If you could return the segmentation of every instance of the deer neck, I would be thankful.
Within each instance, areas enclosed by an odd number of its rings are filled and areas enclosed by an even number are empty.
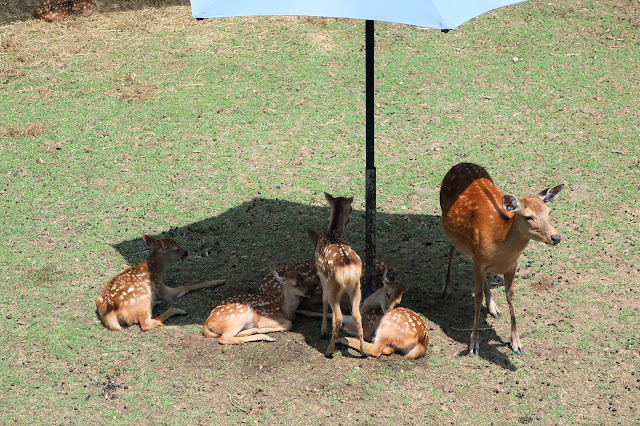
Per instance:
[[[344,235],[345,219],[335,211],[332,211],[328,229],[327,228],[327,233],[333,233],[340,236]]]
[[[149,270],[158,274],[161,278],[166,274],[168,263],[154,253],[152,253],[145,261]]]
[[[278,301],[282,311],[286,319],[291,320],[295,319],[295,312],[299,305],[301,296],[292,294],[290,294],[284,290],[278,295]]]
[[[378,290],[370,296],[365,299],[362,304],[360,308],[360,312],[363,314],[366,312],[372,311],[376,309],[381,309],[380,299],[379,297]]]
[[[504,237],[503,243],[499,246],[505,251],[512,254],[516,259],[522,253],[528,244],[530,238],[522,234],[518,229],[515,223],[515,217],[512,217],[509,221],[508,225],[506,225],[506,231]]]

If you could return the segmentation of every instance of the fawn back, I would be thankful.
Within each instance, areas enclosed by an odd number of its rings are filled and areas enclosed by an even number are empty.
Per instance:
[[[90,16],[98,11],[98,3],[94,0],[45,0],[34,9],[33,17],[37,19],[41,19],[49,22],[60,21],[72,14],[75,14],[83,16]]]
[[[305,280],[302,274],[297,271],[288,271],[280,275],[276,270],[272,270],[273,277],[280,283],[281,292],[275,293],[247,294],[233,296],[215,307],[203,325],[203,336],[219,338],[219,344],[235,344],[258,340],[275,341],[264,333],[290,330],[301,297],[309,297],[315,287],[313,281]]]

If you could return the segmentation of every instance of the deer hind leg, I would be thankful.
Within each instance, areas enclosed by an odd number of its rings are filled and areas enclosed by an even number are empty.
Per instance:
[[[486,269],[480,265],[475,261],[473,267],[473,272],[475,288],[474,300],[475,302],[474,323],[469,345],[470,356],[473,356],[479,353],[479,342],[480,344],[479,327],[480,313],[482,305],[484,288],[486,277]]]
[[[359,338],[351,337],[341,337],[337,342],[342,345],[350,347],[362,353],[363,349],[372,357],[379,358],[381,354],[390,354],[394,352],[393,348],[389,347],[383,342],[377,341],[374,343],[364,342],[364,347],[362,343]]]
[[[242,330],[244,331],[234,336],[232,332],[226,332],[221,335],[219,339],[219,343],[226,345],[233,344],[237,344],[256,341],[267,341],[271,342],[275,341],[275,339],[265,334],[260,334],[242,335],[246,330]]]
[[[327,338],[327,332],[328,324],[327,326],[328,304],[328,298],[327,277],[319,273],[322,291],[322,300],[323,308],[322,313],[321,334],[321,338]]]
[[[342,314],[340,304],[340,299],[342,295],[342,287],[340,287],[336,281],[333,286],[328,287],[328,300],[333,312],[332,323],[332,333],[329,345],[325,356],[332,359],[335,348],[335,344],[338,333],[342,325]]]
[[[449,252],[449,256],[448,267],[444,285],[443,286],[441,292],[441,296],[443,300],[449,300],[452,290],[452,270],[453,262],[455,251],[455,247],[450,243]]]
[[[150,311],[146,317],[140,320],[140,326],[143,331],[148,331],[160,326],[164,325],[164,321],[171,317],[175,315],[183,315],[188,313],[181,309],[174,308],[170,308],[162,314],[155,318],[151,318]]]
[[[364,357],[368,356],[367,347],[365,344],[362,323],[362,319],[360,311],[361,292],[360,288],[359,281],[358,281],[349,295],[351,299],[352,303],[352,315],[353,319],[361,344],[361,352]]]
[[[183,296],[188,293],[195,290],[217,286],[225,283],[225,280],[210,280],[212,281],[207,281],[197,284],[187,285],[176,287],[172,287],[164,286],[162,290],[163,294],[159,296],[162,300],[166,302]]]
[[[424,355],[426,351],[426,346],[425,348],[422,344],[418,343],[412,348],[407,352],[403,356],[407,359],[413,360],[418,358]]]
[[[118,319],[118,315],[117,311],[112,311],[108,313],[101,317],[102,321],[107,328],[112,331],[120,331],[123,329]]]
[[[512,348],[515,353],[520,355],[523,354],[522,346],[517,328],[515,314],[514,299],[515,293],[513,285],[515,275],[516,267],[515,265],[508,272],[504,274],[506,296],[509,307],[511,319],[511,342]]]

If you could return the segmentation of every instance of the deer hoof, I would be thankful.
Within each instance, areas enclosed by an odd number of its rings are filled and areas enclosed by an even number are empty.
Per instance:
[[[333,359],[333,354],[328,352],[324,354],[325,358],[329,359]]]

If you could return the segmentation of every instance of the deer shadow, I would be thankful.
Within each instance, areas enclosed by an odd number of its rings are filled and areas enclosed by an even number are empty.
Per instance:
[[[329,208],[308,205],[275,199],[255,198],[216,216],[178,228],[171,228],[153,237],[172,237],[189,252],[188,257],[170,266],[164,281],[169,287],[216,279],[225,279],[226,283],[219,287],[197,290],[173,301],[159,305],[154,310],[154,316],[173,306],[187,310],[189,315],[172,317],[168,323],[177,325],[202,324],[216,305],[231,296],[244,293],[257,293],[260,282],[269,272],[269,268],[312,258],[314,247],[306,232],[307,227],[323,232],[326,228],[330,214]],[[473,285],[470,260],[457,254],[454,270],[454,291],[447,302],[441,299],[440,292],[446,271],[449,244],[442,232],[438,215],[393,214],[377,211],[377,259],[389,264],[395,271],[400,285],[409,287],[401,304],[419,313],[454,340],[467,345],[473,320],[474,305],[472,295]],[[480,356],[505,368],[514,369],[507,356],[497,349],[505,345],[493,329],[482,330],[485,343],[481,347]],[[323,354],[329,341],[320,338],[320,323],[317,319],[300,317],[294,322],[293,331],[303,334],[307,344]],[[346,230],[347,238],[364,260],[365,222],[365,211],[354,210]],[[149,254],[142,237],[114,244],[115,248],[131,266],[140,262]],[[344,348],[336,346],[346,356],[353,356]],[[469,351],[462,351],[459,355],[464,357]]]

